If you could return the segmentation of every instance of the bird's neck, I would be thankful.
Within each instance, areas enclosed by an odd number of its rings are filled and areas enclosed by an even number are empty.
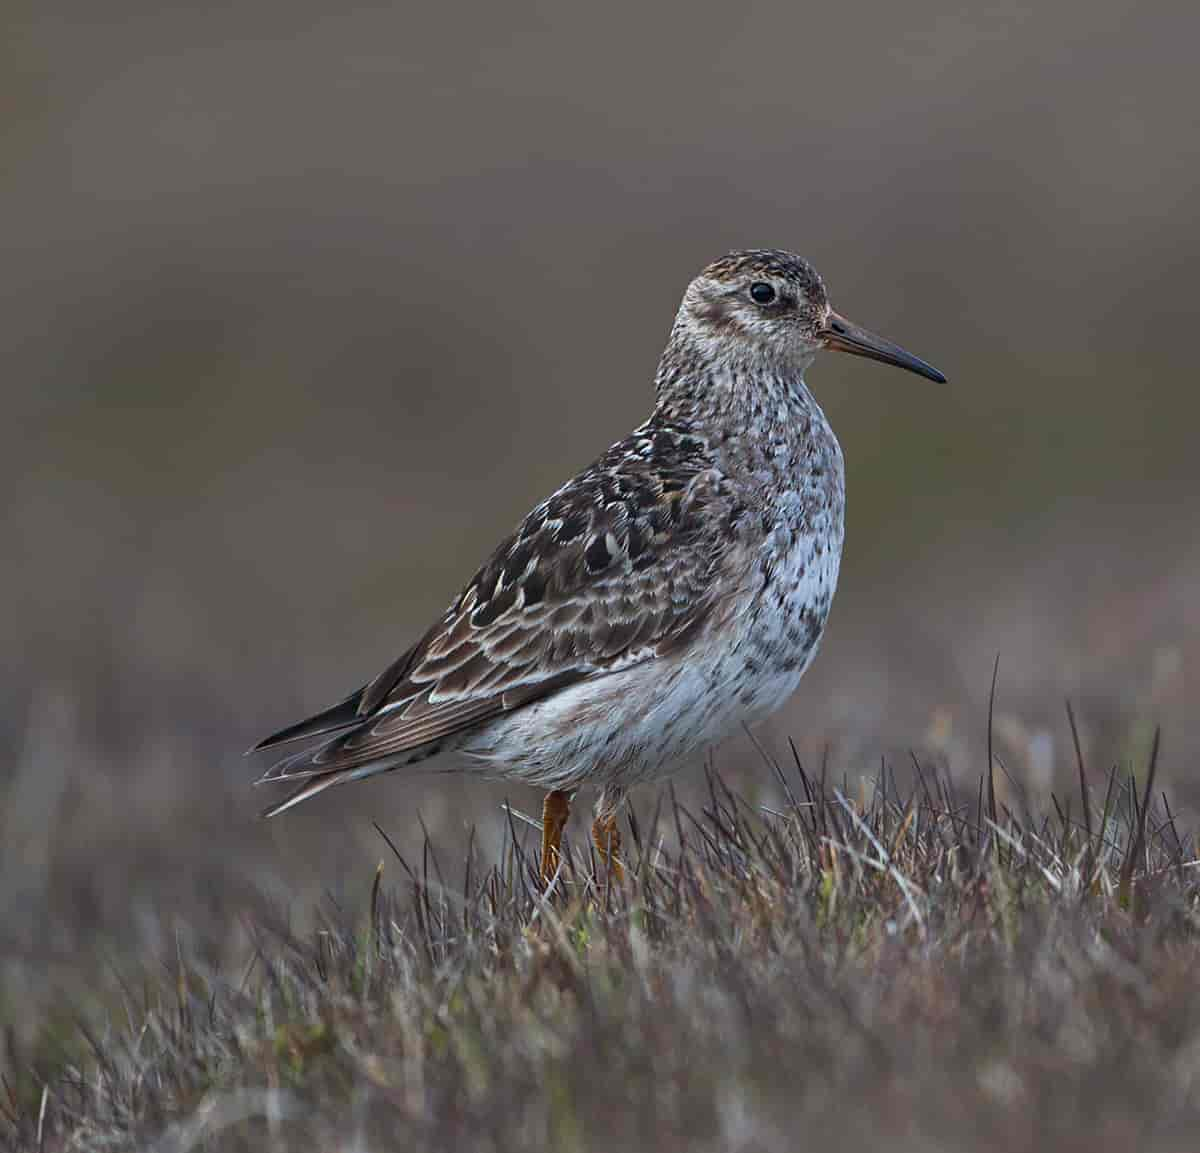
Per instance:
[[[656,415],[671,421],[744,436],[758,431],[769,437],[803,424],[808,416],[821,413],[802,376],[807,363],[783,363],[753,345],[701,338],[676,329],[662,356],[656,375]]]
[[[711,356],[674,339],[665,351],[656,377],[657,400],[652,423],[666,423],[702,440],[712,466],[750,493],[788,492],[803,484],[814,484],[836,502],[844,490],[844,464],[836,436],[803,379],[804,364],[779,364],[764,357],[742,358],[727,352]]]

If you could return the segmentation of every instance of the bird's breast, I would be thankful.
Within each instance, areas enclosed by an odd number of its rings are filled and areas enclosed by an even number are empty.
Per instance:
[[[791,453],[788,470],[771,470],[771,476],[762,478],[760,540],[743,588],[740,637],[736,649],[740,704],[751,717],[762,716],[779,707],[792,694],[815,655],[828,618],[839,575],[844,532],[844,474],[840,447],[821,415],[819,428],[810,427],[804,444]]]

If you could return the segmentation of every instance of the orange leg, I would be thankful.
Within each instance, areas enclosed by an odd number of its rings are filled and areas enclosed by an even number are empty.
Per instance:
[[[555,789],[545,796],[543,804],[541,871],[541,880],[543,888],[548,887],[559,867],[561,838],[570,813],[570,793]]]
[[[597,814],[592,826],[592,839],[598,853],[603,860],[606,868],[614,881],[619,884],[624,880],[624,870],[620,859],[621,837],[615,812],[609,811]]]

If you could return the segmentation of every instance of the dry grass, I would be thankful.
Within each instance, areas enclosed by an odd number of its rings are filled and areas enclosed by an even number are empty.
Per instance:
[[[690,809],[670,790],[626,827],[627,884],[615,887],[572,845],[548,901],[534,890],[536,830],[513,812],[502,859],[482,862],[475,846],[426,845],[421,861],[403,861],[384,834],[365,924],[326,906],[314,931],[300,935],[264,899],[245,921],[253,956],[242,972],[225,972],[183,941],[166,965],[122,978],[115,996],[66,1017],[29,1052],[8,1052],[0,1125],[7,1149],[636,1149],[789,1150],[834,1140],[844,1147],[1023,1149],[1193,1148],[1200,1121],[1200,1009],[1196,850],[1153,785],[1153,760],[1141,784],[1114,771],[1092,788],[1080,763],[1081,800],[1051,799],[1046,814],[997,806],[990,776],[966,799],[940,773],[915,761],[904,793],[888,769],[854,791],[796,763],[774,767],[787,805],[755,810],[710,771],[708,803]]]

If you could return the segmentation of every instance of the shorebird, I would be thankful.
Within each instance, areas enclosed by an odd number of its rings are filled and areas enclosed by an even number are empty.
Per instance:
[[[498,547],[425,634],[377,677],[336,705],[267,737],[251,752],[302,739],[323,738],[277,761],[259,780],[299,785],[262,815],[275,815],[331,787],[426,761],[546,788],[540,868],[544,887],[556,874],[572,796],[581,785],[600,788],[591,831],[596,850],[613,877],[622,876],[617,812],[630,786],[664,775],[689,756],[776,709],[792,694],[816,653],[837,583],[844,535],[844,464],[839,442],[803,377],[818,350],[832,349],[869,357],[944,383],[937,369],[832,311],[822,279],[806,261],[784,250],[734,251],[706,267],[685,291],[655,376],[655,405],[649,419],[534,509]]]

